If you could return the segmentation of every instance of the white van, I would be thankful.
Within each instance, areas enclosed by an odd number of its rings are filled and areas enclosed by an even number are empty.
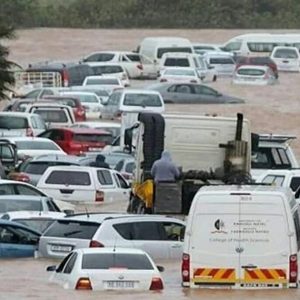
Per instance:
[[[195,288],[199,287],[212,288],[218,287],[233,288],[292,288],[298,286],[298,259],[300,244],[300,233],[299,208],[290,190],[282,188],[269,186],[233,186],[209,186],[201,188],[195,196],[188,217],[184,241],[184,252],[182,262],[182,282],[183,286]]]
[[[163,54],[169,52],[179,52],[192,53],[194,52],[192,43],[188,39],[184,38],[174,37],[148,37],[143,39],[143,40],[139,46],[139,53],[145,56],[151,60],[155,63],[158,63],[162,57]]]
[[[276,64],[279,71],[288,71],[299,72],[300,70],[300,55],[299,51],[297,47],[278,46],[273,49],[273,50],[270,57]]]
[[[118,89],[111,94],[107,102],[102,104],[104,105],[101,114],[101,118],[106,119],[120,119],[123,112],[136,111],[134,112],[151,111],[159,113],[163,113],[165,109],[164,102],[159,92],[155,91],[146,90],[130,89]]]

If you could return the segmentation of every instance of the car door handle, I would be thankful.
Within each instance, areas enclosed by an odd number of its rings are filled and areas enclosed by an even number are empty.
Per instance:
[[[60,192],[63,194],[71,194],[75,191],[74,190],[64,189],[60,189]]]
[[[243,265],[245,266],[241,266],[241,268],[246,269],[256,269],[257,267],[258,266],[250,265]]]
[[[177,244],[175,244],[170,247],[174,248],[181,248],[181,245]]]

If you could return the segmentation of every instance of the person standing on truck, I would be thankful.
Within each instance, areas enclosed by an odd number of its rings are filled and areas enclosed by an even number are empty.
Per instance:
[[[180,172],[178,168],[173,162],[171,156],[169,152],[165,150],[166,151],[163,151],[160,159],[155,161],[151,169],[151,175],[153,176],[155,183],[164,182],[174,182],[179,178],[180,174]]]
[[[98,155],[97,155],[95,163],[92,165],[99,168],[105,168],[110,169],[109,165],[105,162],[105,156],[104,156],[100,154]]]

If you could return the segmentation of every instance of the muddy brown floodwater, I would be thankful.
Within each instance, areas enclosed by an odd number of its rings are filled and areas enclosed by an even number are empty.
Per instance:
[[[233,290],[191,290],[180,288],[180,261],[170,262],[158,262],[166,268],[163,274],[165,282],[165,290],[160,293],[146,292],[142,293],[120,292],[81,292],[65,290],[48,282],[49,275],[45,270],[45,266],[53,264],[52,260],[36,259],[20,259],[16,260],[0,260],[0,299],[86,299],[120,299],[124,300],[137,299],[252,299],[276,300],[281,299],[300,299],[300,290],[245,290],[241,291]],[[77,60],[91,52],[99,50],[131,50],[136,48],[141,39],[147,36],[181,36],[189,38],[194,42],[203,42],[222,43],[234,36],[248,32],[243,30],[119,30],[45,29],[22,30],[17,32],[18,39],[7,42],[11,50],[11,59],[24,66],[31,62],[50,60],[68,61]],[[167,112],[192,113],[196,114],[215,113],[226,116],[233,116],[238,112],[242,112],[251,122],[251,127],[253,132],[268,133],[293,134],[298,136],[298,140],[292,143],[297,156],[300,160],[300,92],[300,74],[280,73],[279,85],[263,87],[241,86],[232,85],[229,79],[220,79],[215,83],[209,84],[221,92],[240,97],[247,101],[242,105],[167,105]],[[88,210],[111,211],[125,211],[126,203],[106,203],[96,207],[88,206]],[[148,83],[147,82],[136,81],[133,85],[140,86]]]

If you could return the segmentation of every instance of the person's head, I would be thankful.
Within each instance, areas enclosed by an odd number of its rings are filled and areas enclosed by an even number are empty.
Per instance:
[[[161,155],[161,158],[165,160],[171,160],[171,156],[169,152],[166,150],[164,150]]]
[[[96,161],[97,162],[104,162],[105,161],[105,157],[103,155],[99,154],[98,156],[97,154]]]

